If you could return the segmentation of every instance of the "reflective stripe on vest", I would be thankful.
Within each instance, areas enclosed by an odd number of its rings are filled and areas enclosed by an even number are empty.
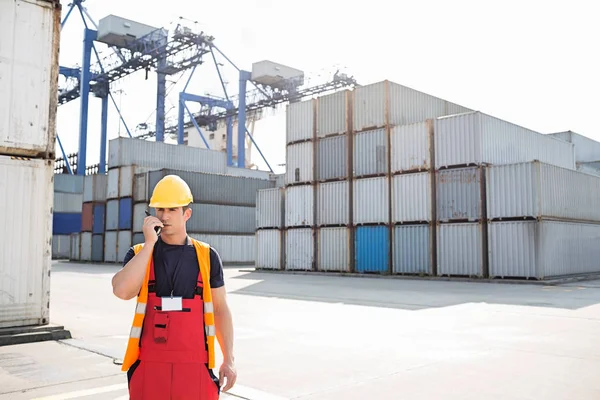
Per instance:
[[[214,368],[215,361],[214,344],[216,333],[214,318],[214,307],[212,301],[212,294],[210,284],[210,245],[191,238],[193,244],[195,248],[203,283],[204,321],[205,321],[206,337],[208,348],[208,368]],[[138,360],[140,351],[139,347],[148,296],[148,285],[150,273],[151,260],[149,260],[144,281],[137,299],[136,308],[125,355],[123,360],[122,371],[128,371],[131,366]],[[138,244],[132,247],[136,256],[142,248],[144,244]]]

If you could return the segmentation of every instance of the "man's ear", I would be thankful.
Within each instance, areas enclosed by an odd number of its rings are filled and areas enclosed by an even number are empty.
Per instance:
[[[189,207],[185,210],[184,215],[184,217],[186,222],[190,219],[192,215],[192,211],[191,207]]]

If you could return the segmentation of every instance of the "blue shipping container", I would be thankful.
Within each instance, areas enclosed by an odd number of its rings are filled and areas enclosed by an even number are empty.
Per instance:
[[[93,223],[92,234],[104,234],[105,216],[105,204],[100,204],[98,205],[94,205],[93,212]]]
[[[82,226],[82,213],[53,213],[53,235],[64,235],[73,233],[77,233],[81,232]]]
[[[121,198],[119,201],[119,219],[118,230],[131,230],[132,228],[133,203],[131,197],[126,198]]]
[[[356,272],[387,272],[390,254],[390,247],[389,228],[386,226],[362,226],[355,229],[355,268]]]
[[[103,261],[104,251],[104,235],[100,234],[101,235],[93,235],[92,238],[92,255],[91,257],[93,262],[101,262]]]

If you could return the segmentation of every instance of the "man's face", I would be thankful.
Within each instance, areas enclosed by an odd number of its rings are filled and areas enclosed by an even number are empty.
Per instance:
[[[156,215],[159,220],[160,219],[164,226],[162,229],[162,234],[168,235],[180,233],[180,232],[185,230],[185,225],[187,221],[191,216],[191,209],[186,209],[184,213],[182,206],[177,208],[156,208]]]

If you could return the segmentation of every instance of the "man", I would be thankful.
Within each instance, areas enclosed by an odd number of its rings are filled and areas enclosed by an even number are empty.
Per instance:
[[[237,375],[234,363],[233,346],[233,326],[231,314],[227,303],[223,277],[223,267],[218,253],[208,245],[187,236],[186,225],[192,214],[189,204],[194,201],[189,186],[178,176],[170,175],[163,178],[155,187],[149,206],[156,209],[156,216],[145,217],[143,228],[145,242],[134,246],[126,255],[124,266],[112,279],[113,293],[120,299],[127,300],[137,296],[137,305],[122,369],[128,375],[130,398],[147,400],[184,399],[217,400],[220,394],[220,385],[226,377],[226,385],[221,389],[226,392],[234,385]],[[222,350],[224,362],[220,368],[218,381],[212,371],[214,364],[214,344],[215,334]]]

